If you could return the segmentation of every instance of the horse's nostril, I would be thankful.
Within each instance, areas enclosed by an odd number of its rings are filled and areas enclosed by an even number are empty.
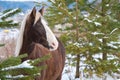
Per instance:
[[[53,46],[56,46],[54,45],[56,44],[52,43]]]
[[[52,45],[51,47],[50,45],[49,48],[53,49]]]

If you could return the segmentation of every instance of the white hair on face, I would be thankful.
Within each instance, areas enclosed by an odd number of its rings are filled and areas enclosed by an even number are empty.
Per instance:
[[[23,40],[23,36],[26,23],[27,18],[29,15],[28,13],[23,20],[21,26],[18,39],[17,40],[15,51],[14,55],[17,56],[19,55],[20,50],[22,46]]]
[[[45,29],[46,33],[47,40],[50,47],[51,45],[52,49],[49,49],[52,51],[57,49],[58,47],[58,42],[55,36],[51,30],[48,26],[46,21],[44,19],[40,13],[41,12],[36,12],[36,15],[34,23],[35,24],[39,19],[41,16],[41,22],[43,25]]]
[[[42,15],[38,12],[36,12],[36,16],[35,19],[34,24],[38,21],[41,16]]]
[[[52,49],[49,50],[53,51],[56,50],[58,47],[58,41],[55,36],[51,30],[48,26],[46,21],[45,21],[43,17],[41,17],[41,22],[43,25],[46,31],[47,40],[49,44],[50,47],[51,45]]]

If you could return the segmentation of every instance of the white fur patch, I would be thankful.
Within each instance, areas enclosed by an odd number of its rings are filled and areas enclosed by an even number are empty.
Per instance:
[[[41,15],[39,12],[36,12],[36,16],[35,19],[34,24],[38,21]]]
[[[49,44],[49,46],[53,47],[50,49],[52,51],[57,49],[58,47],[58,41],[55,36],[51,30],[48,26],[46,22],[43,18],[42,16],[41,18],[41,22],[43,25],[46,31],[47,40]]]

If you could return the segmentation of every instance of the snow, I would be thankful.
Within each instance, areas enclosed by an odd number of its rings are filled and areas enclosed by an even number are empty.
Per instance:
[[[104,33],[94,32],[93,32],[90,34],[97,35],[104,35]]]
[[[95,15],[97,19],[98,18],[101,16],[97,14]]]
[[[93,46],[93,43],[89,43],[90,46]]]
[[[90,23],[93,23],[97,26],[101,26],[103,25],[99,22],[95,21],[97,17],[98,18],[101,16],[97,15],[94,15],[96,16],[92,19],[90,19],[86,16],[84,16],[84,20]]]
[[[93,21],[87,18],[85,18],[83,19],[91,23],[92,21],[93,23]]]
[[[78,48],[83,45],[79,44],[81,43],[76,42],[72,45],[74,45],[78,47]]]
[[[106,4],[107,7],[109,7],[109,4]]]
[[[114,44],[120,44],[120,42],[114,42],[112,41],[109,43]]]
[[[15,50],[16,43],[16,39],[17,39],[19,34],[19,30],[15,28],[13,29],[0,29],[0,44],[5,44],[5,46],[0,47],[0,60],[3,60],[11,56],[13,56],[13,54]]]
[[[113,48],[118,49],[118,47],[112,44],[108,43],[107,44],[107,45]]]
[[[69,65],[69,60],[66,60],[66,64],[64,68],[62,76],[62,80],[120,80],[120,75],[118,74],[112,74],[112,75],[111,77],[108,73],[104,73],[103,76],[99,77],[97,77],[94,73],[91,77],[89,76],[88,75],[88,74],[84,72],[84,69],[86,65],[85,66],[84,62],[81,62],[80,65],[80,78],[75,78],[75,69],[77,68],[73,67],[75,66]],[[102,58],[102,54],[100,53],[99,55],[95,55],[94,58]],[[66,56],[72,59],[72,58],[76,56],[68,55]],[[84,60],[84,58],[81,58],[81,60]],[[72,63],[72,60],[70,60],[70,63]]]
[[[34,67],[30,65],[29,62],[31,60],[27,60],[22,63],[16,66],[12,66],[1,69],[4,71],[5,70],[9,70],[21,68],[32,68]]]
[[[86,17],[83,19],[90,23],[94,23],[96,26],[100,26],[103,25],[99,22],[97,22],[93,20],[91,20]]]
[[[86,11],[82,11],[81,14],[85,17],[89,17],[90,15],[90,13]]]
[[[117,44],[120,45],[120,42],[115,42],[111,41],[110,43],[107,43],[107,45],[115,49],[118,49],[118,46],[114,46]]]
[[[24,75],[18,75],[16,76],[6,75],[6,78],[12,78],[13,79],[25,77]]]
[[[98,22],[94,22],[95,25],[97,26],[101,26],[102,24]]]

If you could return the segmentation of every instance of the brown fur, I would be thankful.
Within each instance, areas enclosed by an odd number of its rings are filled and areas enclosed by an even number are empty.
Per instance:
[[[41,73],[41,76],[38,76],[34,79],[37,80],[61,80],[62,72],[64,67],[65,59],[65,50],[62,44],[59,40],[60,39],[57,39],[59,43],[58,49],[54,51],[50,51],[49,48],[47,40],[46,42],[46,37],[45,33],[46,33],[42,27],[44,26],[42,24],[38,22],[39,23],[35,23],[38,25],[33,25],[35,16],[34,17],[35,13],[36,10],[32,9],[34,10],[32,11],[29,18],[27,19],[24,32],[23,39],[23,43],[20,51],[20,55],[25,53],[29,54],[27,55],[29,56],[21,60],[24,61],[28,59],[34,59],[42,57],[50,53],[52,57],[46,61],[39,63],[38,66],[47,65],[47,69],[43,70],[39,73]]]

